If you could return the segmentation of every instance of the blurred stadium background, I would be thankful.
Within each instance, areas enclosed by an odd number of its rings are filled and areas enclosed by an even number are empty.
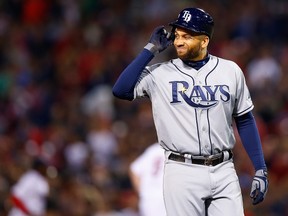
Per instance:
[[[149,100],[126,102],[113,98],[111,88],[119,74],[124,68],[146,44],[155,26],[169,23],[177,17],[179,11],[185,7],[202,7],[215,18],[215,32],[209,48],[211,54],[230,59],[238,63],[244,71],[255,105],[254,114],[257,119],[265,156],[269,171],[270,187],[265,202],[257,206],[252,206],[249,197],[250,187],[253,175],[252,165],[238,140],[235,149],[235,163],[243,191],[246,216],[273,216],[288,215],[288,36],[288,0],[212,0],[176,0],[0,0],[0,215],[6,215],[11,206],[9,195],[11,187],[29,167],[32,159],[40,155],[46,158],[51,164],[48,171],[51,192],[48,198],[47,216],[137,216],[137,197],[131,186],[127,173],[128,164],[156,139]],[[170,48],[152,61],[164,60],[176,56]]]

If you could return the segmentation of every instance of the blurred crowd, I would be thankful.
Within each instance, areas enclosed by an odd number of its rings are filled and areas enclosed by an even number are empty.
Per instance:
[[[50,192],[47,201],[47,216],[138,216],[137,206],[138,198],[129,180],[127,171],[130,163],[148,146],[157,140],[148,100],[129,102],[117,100],[112,96],[111,88],[120,73],[146,44],[153,29],[158,25],[164,25],[169,29],[168,23],[176,19],[179,11],[186,7],[201,7],[211,14],[215,21],[215,29],[209,50],[211,54],[233,60],[243,69],[255,107],[253,111],[259,128],[269,173],[270,185],[266,201],[258,206],[252,206],[249,196],[250,188],[254,172],[252,165],[241,145],[238,136],[235,151],[235,164],[243,191],[246,216],[269,216],[288,215],[288,27],[288,2],[284,0],[216,0],[212,1],[204,0],[63,0],[0,0],[0,215],[4,216],[11,207],[10,190],[22,174],[29,169],[33,158],[40,156],[49,161],[47,172],[50,188]],[[152,62],[176,57],[172,47],[156,57]]]

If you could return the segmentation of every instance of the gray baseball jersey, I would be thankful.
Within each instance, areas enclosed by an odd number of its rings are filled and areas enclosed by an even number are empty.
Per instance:
[[[239,66],[231,61],[210,55],[210,60],[198,71],[184,64],[182,60],[176,59],[166,62],[149,66],[144,69],[134,89],[134,98],[148,96],[152,102],[153,115],[158,136],[159,142],[165,149],[181,153],[189,153],[193,155],[209,155],[214,154],[221,150],[234,148],[235,143],[235,139],[232,126],[233,116],[240,116],[252,110],[253,106],[248,89],[246,85],[243,73]]]

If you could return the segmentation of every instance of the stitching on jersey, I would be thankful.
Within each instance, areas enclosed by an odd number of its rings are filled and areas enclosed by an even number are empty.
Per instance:
[[[144,77],[145,77],[150,74],[151,74],[151,72],[148,68],[144,68],[141,73],[137,81],[138,84]]]
[[[211,127],[209,119],[209,109],[207,109],[207,114],[208,130],[209,137],[210,147],[210,153],[213,154],[213,147],[211,133]],[[209,75],[215,70],[219,63],[219,58],[217,58],[217,61],[213,69],[206,75],[205,80],[205,85],[207,85],[207,80]]]
[[[179,152],[178,148],[173,144],[175,143],[172,143],[173,147],[175,148],[177,152]]]
[[[195,81],[193,77],[190,75],[186,73],[179,69],[177,65],[171,60],[172,65],[174,65],[174,66],[177,70],[183,74],[188,76],[192,79],[193,83],[193,85],[195,85]]]
[[[253,103],[251,106],[239,113],[234,114],[233,116],[241,116],[241,114],[245,114],[246,111],[250,109],[250,108],[254,106]]]
[[[147,76],[151,74],[151,71],[147,68],[145,67],[142,71],[135,85],[134,90],[136,86],[137,87],[143,79]],[[144,93],[142,94],[144,94],[143,97],[147,97],[150,98],[146,90],[142,92]]]
[[[213,147],[211,135],[210,118],[209,120],[209,109],[207,109],[207,115],[208,129],[209,138],[210,144],[210,152],[212,156],[213,153]]]
[[[219,61],[219,58],[217,58],[217,60],[216,64],[212,70],[206,75],[205,80],[205,85],[207,85],[207,81],[208,77],[215,69],[218,65]]]
[[[199,152],[200,156],[202,154],[201,147],[201,143],[199,131],[199,125],[197,116],[197,112],[195,108],[194,110],[195,114],[195,118],[197,131],[198,140]],[[195,85],[195,81],[193,77],[191,75],[187,74],[178,68],[178,67],[171,59],[171,64],[174,65],[175,68],[180,72],[188,76],[192,79],[193,83],[193,85]]]
[[[196,120],[197,132],[198,139],[199,151],[199,155],[202,155],[201,147],[201,143],[199,131],[199,125],[197,115],[197,111],[194,107],[195,116]]]

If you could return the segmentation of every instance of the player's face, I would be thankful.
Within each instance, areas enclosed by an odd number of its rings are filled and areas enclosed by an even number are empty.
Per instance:
[[[178,57],[183,60],[189,60],[196,61],[201,60],[206,57],[207,51],[207,47],[209,42],[209,38],[205,35],[201,35],[188,31],[184,29],[176,28],[175,33],[175,37],[174,44]]]

